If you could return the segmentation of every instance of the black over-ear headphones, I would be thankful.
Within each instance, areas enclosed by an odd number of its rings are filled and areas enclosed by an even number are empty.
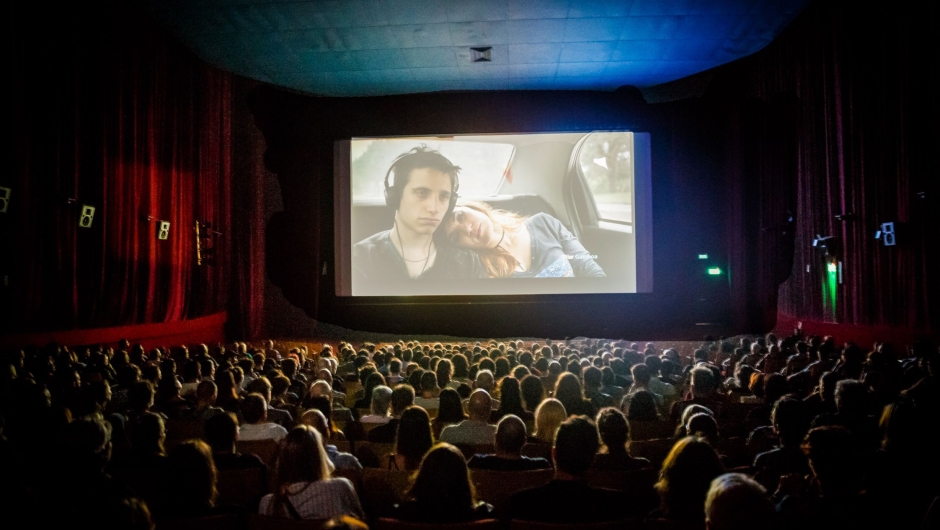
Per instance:
[[[400,155],[393,160],[386,174],[384,181],[385,190],[384,191],[385,202],[387,206],[393,210],[398,210],[402,197],[403,189],[403,185],[399,185],[399,177],[396,171],[395,181],[390,186],[389,179],[391,175],[400,161],[407,156],[417,154],[417,153],[409,151]],[[459,176],[455,173],[450,175],[453,181],[453,187],[445,217],[451,213],[454,209],[458,200],[459,180]],[[440,156],[444,156],[434,152]]]

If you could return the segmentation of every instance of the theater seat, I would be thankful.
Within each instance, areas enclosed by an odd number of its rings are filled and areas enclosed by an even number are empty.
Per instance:
[[[410,486],[411,471],[394,471],[364,468],[362,478],[362,494],[360,500],[364,510],[369,516],[374,518],[393,515],[394,506],[402,501],[405,493]]]
[[[510,525],[510,530],[630,530],[635,529],[639,530],[643,527],[642,523],[636,519],[623,519],[615,521],[595,523],[583,523],[561,524],[528,521],[516,520],[511,520]]]
[[[264,470],[260,468],[250,468],[252,469],[227,470],[219,471],[217,483],[218,495],[218,501],[220,505],[237,505],[252,510],[257,510],[261,497],[268,492],[268,486],[266,482]]]
[[[236,446],[239,453],[243,453],[254,454],[260,458],[265,464],[272,468],[275,466],[278,450],[278,443],[270,439],[265,440],[256,440],[238,441]]]
[[[478,497],[482,500],[487,502],[493,506],[493,515],[500,518],[507,512],[510,498],[516,492],[546,484],[551,480],[555,470],[549,469],[544,470],[524,471],[507,471],[471,470],[471,479],[475,486]]]
[[[242,528],[241,522],[238,515],[230,514],[171,521],[157,526],[157,530],[237,530]]]
[[[265,516],[254,514],[249,514],[247,522],[247,530],[320,530],[328,520],[322,519],[317,519],[297,520],[283,517]]]
[[[503,524],[497,519],[484,519],[475,521],[460,523],[441,524],[437,523],[432,524],[407,522],[388,518],[379,518],[372,526],[372,530],[433,530],[437,529],[444,530],[500,530]]]

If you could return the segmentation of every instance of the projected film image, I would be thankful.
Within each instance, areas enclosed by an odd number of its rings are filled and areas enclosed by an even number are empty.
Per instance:
[[[643,273],[637,282],[637,230],[651,230],[648,222],[637,211],[649,213],[649,141],[647,133],[609,132],[395,138],[353,138],[349,143],[349,260],[350,268],[348,293],[354,296],[389,296],[625,293],[651,290]],[[636,205],[639,196],[646,204]]]

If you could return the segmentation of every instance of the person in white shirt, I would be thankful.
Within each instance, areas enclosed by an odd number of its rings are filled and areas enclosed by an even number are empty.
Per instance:
[[[496,426],[488,423],[492,410],[491,399],[488,392],[482,389],[478,389],[473,391],[468,401],[468,409],[469,419],[463,421],[458,424],[444,427],[441,432],[440,441],[455,444],[478,445],[491,445],[495,443]]]
[[[252,393],[247,396],[244,401],[242,410],[245,422],[239,429],[239,441],[250,441],[270,439],[275,441],[279,441],[287,435],[288,431],[283,427],[267,420],[267,404],[263,396],[256,393]]]

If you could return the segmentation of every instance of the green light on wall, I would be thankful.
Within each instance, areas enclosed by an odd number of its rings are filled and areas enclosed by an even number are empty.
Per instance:
[[[716,267],[711,267],[707,269],[708,274],[713,276],[717,275],[721,275],[722,272],[720,268]]]
[[[708,258],[708,254],[698,254],[698,259],[701,260],[707,260]]]
[[[836,322],[837,306],[838,274],[838,265],[834,262],[829,262],[826,267],[827,273],[824,275],[822,289],[823,293],[823,308],[829,321]]]

